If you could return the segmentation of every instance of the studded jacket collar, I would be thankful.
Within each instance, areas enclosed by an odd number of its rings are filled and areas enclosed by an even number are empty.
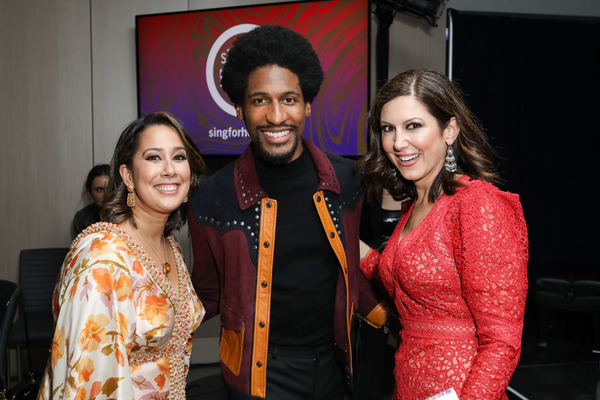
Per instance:
[[[234,171],[234,183],[237,197],[240,209],[244,210],[249,208],[268,195],[260,187],[252,153],[252,150],[249,146],[239,159],[235,162]],[[319,150],[311,143],[307,141],[303,141],[304,146],[307,148],[317,167],[319,179],[320,190],[327,190],[340,195],[340,189],[337,177],[331,162],[324,153]]]

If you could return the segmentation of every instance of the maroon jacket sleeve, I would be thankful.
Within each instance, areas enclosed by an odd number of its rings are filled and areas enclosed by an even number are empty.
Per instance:
[[[220,292],[219,273],[215,257],[209,245],[208,227],[200,226],[196,221],[190,207],[188,222],[192,243],[193,255],[192,282],[196,292],[206,310],[205,320],[211,318],[219,313]]]

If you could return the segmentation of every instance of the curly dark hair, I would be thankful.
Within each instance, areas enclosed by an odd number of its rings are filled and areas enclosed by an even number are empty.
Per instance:
[[[186,150],[191,173],[189,197],[199,187],[200,177],[204,170],[205,164],[197,147],[189,135],[178,120],[166,112],[156,112],[147,115],[130,123],[120,136],[111,161],[108,188],[104,204],[101,210],[101,220],[114,223],[121,224],[128,220],[136,226],[131,208],[127,206],[127,197],[128,191],[119,171],[121,165],[126,165],[129,170],[133,170],[133,158],[138,149],[140,136],[147,128],[157,125],[163,125],[174,129],[180,137]],[[165,236],[184,225],[187,218],[187,203],[183,203],[180,207],[172,212],[168,218],[164,231]]]
[[[436,71],[428,69],[414,69],[402,73],[385,83],[377,93],[372,104],[369,116],[369,124],[371,131],[371,144],[368,152],[356,165],[364,173],[366,182],[369,187],[384,188],[397,200],[415,199],[417,195],[415,186],[412,182],[395,173],[395,167],[388,158],[382,146],[382,136],[380,121],[382,109],[386,103],[400,96],[412,96],[426,107],[429,113],[435,117],[440,128],[445,129],[454,116],[460,129],[457,139],[452,145],[458,168],[456,173],[469,175],[472,179],[478,179],[498,184],[499,178],[493,160],[493,153],[483,129],[476,118],[468,109],[459,88],[444,75]],[[429,201],[435,202],[443,192],[448,195],[454,194],[461,183],[455,179],[455,175],[442,168],[432,184],[429,194]],[[379,193],[381,190],[371,190],[370,193]]]
[[[304,101],[311,103],[319,92],[324,76],[320,61],[309,41],[301,35],[291,30],[281,26],[265,25],[256,28],[238,38],[229,52],[222,73],[221,86],[235,105],[241,105],[244,100],[245,91],[248,85],[249,75],[257,68],[272,65],[276,65],[287,69],[298,76]]]

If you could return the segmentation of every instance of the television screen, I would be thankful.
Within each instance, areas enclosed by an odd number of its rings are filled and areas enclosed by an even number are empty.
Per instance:
[[[342,155],[354,156],[365,154],[367,147],[367,125],[369,58],[368,53],[369,31],[369,0],[321,0],[272,4],[136,16],[138,99],[138,111],[140,116],[159,110],[167,111],[179,118],[204,155],[235,155],[244,151],[250,141],[244,122],[236,118],[234,107],[220,85],[220,76],[228,51],[237,37],[260,25],[282,25],[302,34],[310,41],[321,61],[326,77],[312,105],[312,115],[307,119],[303,135],[321,149]]]

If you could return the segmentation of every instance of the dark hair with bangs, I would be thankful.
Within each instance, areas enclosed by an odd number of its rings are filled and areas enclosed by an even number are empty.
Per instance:
[[[265,25],[256,28],[238,38],[229,52],[222,73],[221,86],[235,105],[241,105],[244,100],[245,91],[248,85],[249,76],[255,69],[265,66],[276,65],[289,70],[298,76],[304,101],[311,103],[319,92],[324,76],[320,61],[309,41],[301,35],[291,30],[281,26]]]
[[[136,226],[131,208],[127,206],[127,197],[128,191],[119,171],[121,165],[126,165],[129,170],[133,170],[133,158],[139,147],[139,140],[142,133],[151,126],[162,125],[172,128],[176,131],[184,144],[191,173],[190,182],[190,191],[188,197],[198,188],[200,177],[204,170],[205,164],[197,147],[189,135],[177,119],[165,112],[154,112],[134,121],[122,132],[115,149],[111,162],[108,189],[105,201],[101,210],[101,220],[118,224],[130,220]],[[168,235],[173,231],[180,228],[185,224],[187,217],[187,203],[183,203],[180,207],[171,213],[165,226],[164,235]]]
[[[382,146],[382,134],[380,124],[382,108],[390,101],[400,96],[412,96],[423,105],[435,117],[440,128],[445,129],[454,116],[460,129],[458,136],[452,145],[458,168],[456,173],[469,175],[472,179],[479,179],[496,184],[500,181],[493,162],[493,152],[481,126],[473,114],[469,111],[457,86],[441,73],[428,69],[415,69],[401,73],[384,84],[377,93],[373,101],[369,116],[369,124],[371,131],[371,140],[369,152],[357,162],[357,167],[364,172],[366,184],[370,187],[386,188],[396,200],[415,199],[417,195],[415,186],[412,182],[395,173],[395,167],[388,158]],[[429,193],[429,201],[434,202],[444,193],[449,195],[454,194],[461,183],[455,179],[454,174],[442,168],[432,184]],[[371,190],[370,193],[379,193],[381,190]]]

